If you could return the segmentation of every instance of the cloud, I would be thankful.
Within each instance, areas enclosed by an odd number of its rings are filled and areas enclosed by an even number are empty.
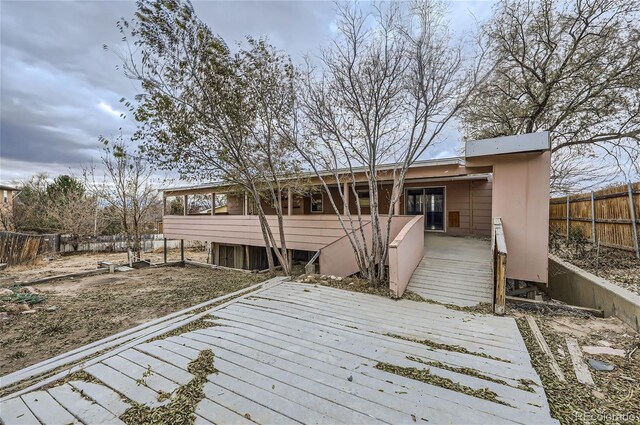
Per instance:
[[[0,63],[2,84],[0,88],[0,180],[25,177],[34,172],[47,171],[54,174],[62,170],[75,169],[99,157],[99,135],[110,137],[122,130],[125,135],[133,133],[136,125],[130,117],[120,118],[119,98],[132,99],[140,88],[118,70],[119,60],[112,51],[105,51],[102,46],[106,44],[116,50],[123,45],[115,24],[121,17],[132,18],[136,6],[134,1],[92,2],[4,1],[0,17]],[[335,16],[333,3],[325,1],[261,1],[225,2],[195,1],[194,7],[199,17],[231,45],[244,40],[246,36],[267,37],[271,43],[290,54],[295,62],[300,63],[306,54],[327,45],[335,30]],[[473,12],[487,3],[466,2],[454,4],[454,8],[462,8],[466,3]]]
[[[120,111],[116,110],[113,108],[108,104],[103,101],[100,101],[97,106],[101,110],[117,118],[119,118],[123,115]]]

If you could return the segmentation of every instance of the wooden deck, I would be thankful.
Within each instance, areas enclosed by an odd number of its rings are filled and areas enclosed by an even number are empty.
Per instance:
[[[211,310],[211,327],[115,350],[84,369],[96,382],[78,380],[8,397],[0,402],[0,418],[5,424],[36,423],[121,423],[119,418],[135,401],[153,408],[171,402],[158,400],[160,391],[172,393],[193,378],[187,367],[206,348],[215,353],[214,365],[218,372],[209,375],[203,388],[205,397],[196,407],[196,424],[375,423],[404,424],[424,423],[558,423],[550,417],[546,398],[514,320],[510,318],[466,313],[427,303],[390,299],[300,283],[279,283]],[[427,383],[375,368],[380,362],[406,368],[428,369],[430,374],[471,389],[490,389],[498,399],[493,401],[466,394],[437,383]],[[530,392],[522,388],[522,379],[533,382]],[[427,344],[411,340],[428,340]]]
[[[448,236],[432,233],[425,233],[425,253],[422,261],[412,276],[407,289],[425,298],[440,302],[462,306],[474,306],[480,303],[491,303],[493,290],[491,272],[491,247],[489,241],[473,238]]]

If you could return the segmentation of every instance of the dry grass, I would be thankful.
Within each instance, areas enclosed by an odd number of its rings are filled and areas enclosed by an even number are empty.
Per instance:
[[[572,237],[567,241],[563,235],[552,234],[550,241],[550,252],[582,269],[597,275],[631,291],[640,294],[640,261],[636,258],[634,253],[601,246],[599,252],[596,246],[578,235]]]
[[[0,322],[0,376],[11,372],[157,318],[246,287],[269,278],[269,276],[194,267],[167,267],[154,269],[141,269],[128,272],[57,281],[53,283],[38,285],[37,289],[47,297],[45,302],[34,306],[37,312],[30,315],[10,315],[8,320]],[[55,305],[56,311],[47,313],[46,308]]]
[[[518,318],[517,322],[531,356],[533,365],[540,376],[548,399],[552,415],[563,424],[572,424],[595,423],[601,424],[622,423],[640,423],[640,352],[636,351],[632,357],[628,357],[629,352],[640,343],[640,337],[616,318],[600,319],[574,316],[570,315],[549,317],[545,315],[535,315],[536,320],[547,342],[555,356],[567,380],[564,384],[551,372],[548,362],[535,340],[528,325],[523,317]],[[615,370],[610,372],[596,371],[590,368],[596,385],[592,387],[578,383],[565,341],[567,335],[576,338],[580,345],[599,345],[599,341],[604,340],[611,343],[613,347],[626,350],[628,356],[622,357],[607,355],[585,355],[588,357],[608,362],[615,365]],[[588,415],[593,420],[586,420],[584,414]],[[626,420],[620,415],[626,415]]]

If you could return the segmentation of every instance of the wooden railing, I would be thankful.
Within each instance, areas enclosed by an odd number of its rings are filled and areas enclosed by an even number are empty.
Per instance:
[[[493,225],[493,242],[492,246],[493,268],[494,298],[494,313],[500,315],[505,315],[506,291],[506,276],[507,254],[507,248],[501,218],[494,218]]]

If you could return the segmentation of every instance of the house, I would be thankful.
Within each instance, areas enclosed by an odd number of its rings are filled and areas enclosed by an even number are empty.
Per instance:
[[[547,284],[548,212],[550,169],[549,135],[545,132],[467,142],[464,157],[417,161],[408,170],[402,194],[393,211],[389,268],[394,293],[400,296],[423,256],[424,233],[452,236],[471,235],[494,238],[495,223],[500,223],[508,249],[507,278]],[[165,239],[206,241],[212,243],[215,264],[228,267],[251,269],[266,268],[264,244],[259,222],[247,197],[233,192],[223,184],[205,184],[164,189],[165,207],[168,199],[177,197],[185,207],[179,215],[166,214],[163,218]],[[319,189],[307,195],[287,194],[283,202],[287,248],[293,250],[294,259],[305,261],[313,259],[322,274],[346,276],[358,271],[350,244],[325,191],[320,188],[320,180],[311,174],[308,180]],[[226,192],[227,212],[190,215],[186,214],[191,197],[214,199]],[[380,213],[388,212],[393,179],[392,166],[379,166]],[[361,182],[362,191],[357,193],[365,216],[369,212],[367,183],[362,169],[355,174],[356,182]],[[347,202],[335,205],[343,214],[356,212],[356,200],[347,196]],[[336,192],[341,184],[346,193],[350,182],[346,175],[338,181],[331,180],[328,190]],[[268,215],[275,212],[266,202],[263,206]],[[271,216],[272,229],[277,229],[276,216]],[[432,250],[438,251],[438,239],[434,239]]]
[[[0,184],[0,193],[2,196],[0,199],[0,230],[13,230],[13,214],[14,198],[17,193],[19,189],[8,185]]]

